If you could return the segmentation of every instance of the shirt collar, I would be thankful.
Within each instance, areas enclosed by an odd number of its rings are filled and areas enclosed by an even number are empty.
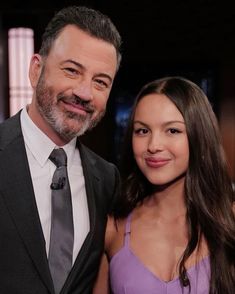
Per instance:
[[[21,125],[25,143],[34,157],[38,162],[42,166],[44,166],[49,157],[49,156],[54,148],[59,148],[55,143],[36,126],[29,116],[27,112],[26,106],[21,113]],[[76,136],[67,144],[63,146],[68,158],[68,166],[72,163],[74,155],[76,144]]]

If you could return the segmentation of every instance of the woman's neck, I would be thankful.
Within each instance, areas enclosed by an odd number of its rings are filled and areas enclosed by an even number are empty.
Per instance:
[[[185,178],[182,178],[168,185],[157,187],[151,195],[144,200],[143,205],[148,210],[151,212],[151,207],[155,215],[162,218],[172,220],[176,218],[184,216],[185,220],[186,211],[185,196],[184,184]]]

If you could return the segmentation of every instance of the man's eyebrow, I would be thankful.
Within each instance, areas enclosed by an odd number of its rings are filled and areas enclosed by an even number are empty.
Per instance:
[[[64,61],[63,60],[62,64],[69,63],[71,63],[80,68],[85,69],[85,67],[81,64],[78,62],[71,59],[69,59]]]
[[[82,69],[83,70],[87,69],[80,63],[71,59],[69,59],[64,61],[63,60],[62,64],[67,63],[71,63],[76,66]],[[113,78],[109,75],[105,73],[98,73],[94,76],[96,77],[100,77],[107,78],[110,82],[111,83],[113,82]]]

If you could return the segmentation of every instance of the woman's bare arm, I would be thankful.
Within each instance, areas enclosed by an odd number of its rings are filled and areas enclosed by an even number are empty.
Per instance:
[[[104,253],[102,257],[98,274],[97,279],[95,285],[93,289],[93,294],[108,294],[110,293],[109,288],[109,280],[108,269],[109,265],[108,262],[107,255]]]

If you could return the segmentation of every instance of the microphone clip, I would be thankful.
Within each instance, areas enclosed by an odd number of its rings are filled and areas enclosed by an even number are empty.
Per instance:
[[[58,190],[63,189],[65,185],[66,179],[65,177],[62,177],[58,179],[58,182],[52,182],[50,186],[51,189],[54,190]]]

